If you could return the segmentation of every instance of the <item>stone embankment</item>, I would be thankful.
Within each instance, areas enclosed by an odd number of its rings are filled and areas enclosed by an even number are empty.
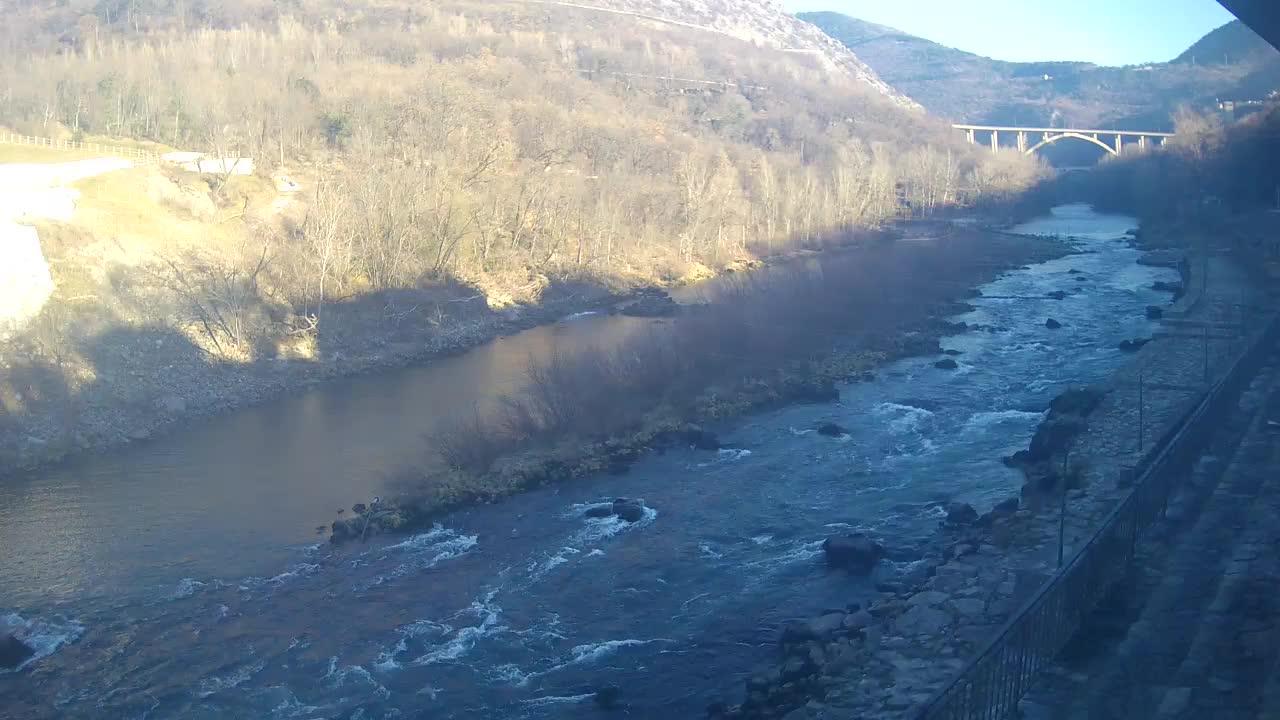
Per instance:
[[[1274,521],[1280,510],[1280,349],[1273,345],[1262,369],[1228,417],[1223,418],[1194,468],[1171,500],[1163,520],[1137,549],[1136,571],[1117,594],[1094,613],[1055,664],[1046,669],[1021,704],[1021,715],[1029,720],[1066,720],[1083,717],[1111,720],[1237,718],[1245,720],[1274,718],[1280,694],[1280,597],[1275,590],[1280,577],[1280,557],[1273,551],[1280,542],[1280,526]]]
[[[1227,257],[1212,256],[1203,262],[1188,262],[1178,253],[1149,254],[1144,262],[1180,268],[1183,276],[1174,306],[1162,311],[1166,328],[1154,338],[1138,338],[1132,362],[1101,388],[1066,393],[1055,400],[1029,449],[1006,461],[1024,469],[1028,480],[1020,496],[1010,497],[984,516],[967,507],[951,506],[934,551],[916,563],[912,578],[878,586],[879,595],[865,607],[852,606],[786,630],[779,642],[781,657],[779,666],[750,678],[742,704],[709,706],[708,718],[763,718],[853,720],[904,717],[931,698],[1057,568],[1060,508],[1065,508],[1064,557],[1071,556],[1127,491],[1127,482],[1146,449],[1189,408],[1199,390],[1245,346],[1238,336],[1239,301],[1249,281]],[[1216,328],[1206,345],[1201,329],[1205,324]]]

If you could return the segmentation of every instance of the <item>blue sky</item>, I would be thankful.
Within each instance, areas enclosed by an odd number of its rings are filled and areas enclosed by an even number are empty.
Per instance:
[[[1234,19],[1216,0],[1070,0],[1064,3],[1047,0],[780,0],[792,12],[830,10],[892,27],[953,47],[999,59],[1015,61],[1056,60],[1078,60],[1110,65],[1135,64],[1172,59],[1210,30]]]

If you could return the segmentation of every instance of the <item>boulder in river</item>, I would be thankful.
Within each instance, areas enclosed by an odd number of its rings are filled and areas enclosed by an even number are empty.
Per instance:
[[[1184,288],[1181,282],[1173,281],[1155,281],[1151,286],[1153,290],[1160,291],[1164,291],[1173,293],[1177,296],[1181,296],[1184,291]]]
[[[1063,300],[1066,296],[1066,292],[1061,290],[1058,290],[1047,293],[1046,297],[1053,299],[1059,300]]]
[[[958,502],[947,503],[946,510],[947,515],[946,520],[947,524],[957,526],[970,524],[974,522],[978,519],[978,514],[972,506],[966,503]]]
[[[615,500],[612,506],[613,514],[625,521],[631,523],[638,522],[644,518],[644,506],[637,501],[628,500],[624,498],[620,498]]]
[[[958,363],[952,358],[948,357],[935,362],[934,365],[937,369],[953,370],[958,368]]]
[[[621,688],[613,685],[609,685],[597,689],[592,700],[600,709],[611,710],[620,707]]]
[[[823,541],[823,549],[828,566],[842,568],[852,572],[867,574],[884,555],[884,547],[860,532],[848,535],[832,536]]]
[[[1148,339],[1138,339],[1121,341],[1117,346],[1120,351],[1125,352],[1136,352],[1150,341],[1149,337]]]
[[[1062,327],[1062,324],[1058,321],[1052,318],[1050,318],[1045,321],[1045,327],[1049,329],[1058,329]]]
[[[1148,319],[1155,320],[1161,319],[1163,315],[1163,310],[1160,306],[1150,305],[1145,307],[1145,314]]]
[[[3,633],[0,637],[0,669],[14,669],[33,656],[35,651],[12,635]]]
[[[980,527],[989,528],[997,521],[1006,518],[1011,517],[1016,513],[1020,506],[1020,501],[1017,496],[1013,496],[995,505],[992,510],[980,517],[977,523]]]
[[[809,631],[812,637],[824,641],[842,630],[845,617],[845,613],[841,612],[834,612],[824,614],[809,621],[808,624]]]
[[[847,434],[847,433],[844,427],[832,422],[821,423],[817,429],[817,433],[824,436],[833,437],[839,437]]]
[[[951,356],[958,356],[962,354],[962,351],[954,349],[943,349],[943,354]]]
[[[1071,388],[1061,393],[1050,402],[1050,410],[1054,413],[1080,416],[1084,417],[1088,415],[1099,405],[1106,394],[1105,390],[1094,387]]]
[[[1031,441],[1029,451],[1029,459],[1035,462],[1047,460],[1062,451],[1066,450],[1075,438],[1084,428],[1084,422],[1073,416],[1051,416],[1039,425]]]
[[[1013,468],[1021,467],[1032,463],[1033,461],[1029,450],[1018,450],[1013,455],[1002,458],[1002,462],[1005,466]]]
[[[589,507],[584,511],[583,516],[589,518],[602,518],[614,516],[614,507],[611,503],[606,505],[596,505]]]
[[[1073,268],[1068,271],[1068,274],[1077,275],[1082,273],[1083,272],[1077,269]]]

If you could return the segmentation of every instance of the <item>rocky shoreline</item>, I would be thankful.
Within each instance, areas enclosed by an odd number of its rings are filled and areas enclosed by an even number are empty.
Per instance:
[[[827,720],[897,718],[929,701],[1052,574],[1056,561],[1060,507],[1067,513],[1067,556],[1126,492],[1128,472],[1140,455],[1126,436],[1117,442],[1117,435],[1133,425],[1128,367],[1104,386],[1067,390],[1051,402],[1027,449],[1004,461],[1022,470],[1026,479],[1022,492],[1001,502],[983,516],[968,505],[950,504],[932,547],[916,565],[910,579],[876,585],[877,595],[865,607],[855,604],[785,627],[778,642],[779,663],[747,680],[744,698],[739,704],[716,703],[706,709],[711,720],[818,719]],[[1175,296],[1171,311],[1189,316],[1213,311],[1196,288],[1206,280],[1181,251],[1162,249],[1145,253],[1139,263],[1177,268],[1183,276],[1180,286],[1163,288]],[[1186,399],[1159,397],[1147,410],[1155,430],[1173,425],[1187,405]],[[1187,366],[1164,347],[1148,346],[1145,340],[1134,348],[1139,365]],[[1221,270],[1208,273],[1211,279],[1230,285],[1234,280]],[[845,570],[865,575],[870,565]],[[1233,298],[1238,288],[1228,287],[1223,294]]]

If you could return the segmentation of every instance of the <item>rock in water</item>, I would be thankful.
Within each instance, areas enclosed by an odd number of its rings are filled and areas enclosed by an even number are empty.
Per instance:
[[[845,615],[842,611],[835,613],[827,613],[808,622],[808,629],[812,636],[819,639],[825,640],[842,629]]]
[[[1161,319],[1163,315],[1163,310],[1160,306],[1150,305],[1146,307],[1145,312],[1146,318],[1154,320]]]
[[[1133,340],[1125,340],[1120,342],[1117,347],[1121,352],[1136,352],[1149,342],[1150,342],[1150,339],[1135,339]]]
[[[1151,289],[1160,292],[1169,292],[1174,293],[1174,299],[1178,300],[1188,289],[1183,287],[1183,283],[1178,282],[1156,281],[1151,284]]]
[[[1062,327],[1061,323],[1052,318],[1050,318],[1045,321],[1045,327],[1049,329],[1058,329]]]
[[[657,318],[676,316],[680,309],[680,305],[669,296],[664,293],[647,294],[647,295],[621,309],[620,313],[627,316]]]
[[[34,650],[12,635],[0,635],[0,669],[14,669],[34,655]]]
[[[1067,448],[1084,428],[1083,422],[1070,416],[1052,417],[1042,422],[1038,427],[1032,439],[1029,448],[1030,458],[1034,463],[1047,460]]]
[[[640,503],[624,499],[617,499],[612,506],[612,513],[625,521],[632,523],[640,521],[644,518],[644,508]]]
[[[1052,291],[1045,296],[1052,299],[1061,300],[1065,299],[1066,295],[1066,291],[1056,290],[1058,291]]]
[[[936,368],[948,370],[953,370],[958,368],[958,363],[952,358],[948,357],[933,363]]]
[[[867,574],[884,555],[884,549],[880,544],[860,533],[843,536],[833,536],[826,539],[822,545],[828,565],[863,574]]]
[[[605,686],[597,690],[593,698],[594,702],[599,708],[607,710],[619,708],[620,703],[621,687],[609,685],[611,686]]]
[[[586,518],[600,518],[611,517],[615,514],[613,505],[598,505],[587,508],[583,513]]]
[[[818,434],[830,437],[839,437],[847,434],[844,428],[837,424],[828,422],[820,425],[817,429]]]
[[[947,516],[946,519],[947,524],[954,525],[966,525],[975,522],[978,518],[978,513],[972,506],[966,503],[958,502],[951,502],[946,507]]]
[[[1076,415],[1084,417],[1090,414],[1100,403],[1105,396],[1106,391],[1099,388],[1086,387],[1066,390],[1050,402],[1050,408],[1054,413]]]

